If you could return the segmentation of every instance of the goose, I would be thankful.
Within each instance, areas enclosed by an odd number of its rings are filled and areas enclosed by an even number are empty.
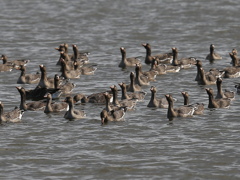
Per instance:
[[[237,63],[236,63],[238,67],[239,65],[240,57],[239,59],[238,54],[238,53],[237,49],[232,49],[232,52],[230,53],[229,54],[231,58],[231,60],[230,64],[233,64],[233,60],[234,62],[233,58],[235,58]]]
[[[59,47],[55,48],[56,51],[57,49],[60,53],[62,51],[68,54],[68,49],[69,45],[66,43],[62,43],[64,44],[60,44]]]
[[[163,64],[159,63],[159,61],[154,57],[152,62],[151,65],[151,69],[149,70],[154,70],[158,72],[158,75],[160,75],[168,73],[172,73],[179,72],[181,68],[180,66],[174,66],[170,64]]]
[[[131,72],[130,75],[130,84],[127,85],[127,90],[128,92],[132,92],[141,91],[142,89],[140,85],[139,87],[139,85],[135,83],[135,76],[134,72]]]
[[[0,123],[5,122],[20,122],[23,114],[24,112],[25,111],[21,110],[17,107],[16,106],[13,110],[6,112],[4,112],[4,106],[2,102],[0,100]]]
[[[213,95],[213,89],[209,88],[207,88],[205,89],[209,97],[208,109],[209,108],[229,108],[230,106],[231,100],[227,98],[215,99]]]
[[[231,56],[232,61],[231,62],[232,66],[237,67],[239,67],[240,66],[239,62],[239,58],[237,56],[237,52],[233,51],[232,53],[229,53],[230,58]]]
[[[122,95],[121,100],[128,99],[143,100],[145,97],[147,93],[142,91],[135,92],[131,92],[127,93],[127,88],[125,83],[121,82],[120,84],[119,82],[119,86],[120,86],[122,91]]]
[[[61,67],[60,71],[62,71],[62,58],[65,62],[66,64],[66,68],[65,66],[66,70],[70,71],[68,70],[73,70],[75,68],[74,65],[74,61],[71,60],[67,53],[65,53],[62,51],[61,50],[60,55],[57,65],[60,65]],[[78,61],[76,61],[80,68],[82,65],[84,64],[82,64]]]
[[[219,54],[214,51],[215,47],[212,43],[210,46],[210,52],[206,57],[206,59],[211,61],[216,60],[221,60],[222,58]]]
[[[105,106],[104,110],[108,111],[109,112],[113,110],[115,111],[120,110],[122,109],[120,108],[127,107],[126,104],[123,104],[123,105],[119,103],[119,101],[116,102],[119,104],[111,103],[110,102],[111,98],[112,98],[110,94],[111,93],[105,92],[103,93],[105,100]]]
[[[145,44],[142,44],[142,46],[146,49],[146,53],[145,62],[147,64],[151,64],[152,61],[155,56],[161,63],[170,63],[172,59],[172,53],[166,53],[154,55],[151,54],[151,47],[149,43]]]
[[[69,97],[66,97],[64,101],[67,103],[68,103],[69,108],[67,112],[65,113],[64,118],[67,119],[71,120],[74,119],[80,119],[86,117],[86,115],[84,111],[78,110],[74,108],[73,98],[71,96],[67,96]]]
[[[61,68],[62,72],[61,77],[63,77],[65,79],[71,79],[80,78],[81,72],[80,70],[67,70],[66,68],[67,64],[66,66],[66,61],[63,59],[61,59],[61,64],[62,70]]]
[[[60,44],[58,48],[54,48],[60,52],[60,57],[58,63],[57,61],[57,65],[61,65],[60,59],[62,58],[68,62],[76,60],[77,61],[79,65],[81,65],[85,64],[89,62],[88,55],[91,53],[87,52],[81,53],[78,51],[78,49],[77,45],[73,44],[72,45],[73,50],[73,54],[69,54],[68,51],[68,47],[69,47],[67,43],[63,43],[65,44]]]
[[[64,102],[56,103],[52,103],[52,95],[49,93],[47,93],[46,98],[47,98],[47,102],[44,110],[44,113],[57,112],[68,110],[68,104]]]
[[[118,66],[119,67],[123,68],[123,69],[130,66],[130,67],[133,66],[134,66],[138,63],[140,63],[140,60],[139,59],[135,57],[131,57],[127,58],[126,55],[126,49],[123,47],[121,47],[120,50],[122,57],[122,59]]]
[[[70,79],[66,79],[65,83],[63,82],[61,82],[61,80],[59,76],[57,75],[59,74],[55,74],[54,79],[54,88],[61,92],[61,94],[70,94],[76,86],[76,84],[71,82]]]
[[[68,51],[68,47],[69,47],[67,43],[63,43],[65,44],[60,44],[58,48],[55,48],[56,50],[60,52],[60,57],[57,63],[55,64],[57,65],[61,65],[61,63],[60,59],[62,58],[67,61],[70,61],[72,57],[73,56],[69,54]]]
[[[118,98],[118,90],[116,86],[117,85],[112,85],[111,87],[110,85],[111,92],[112,90],[113,98],[112,103],[114,106],[121,107],[127,107],[127,110],[134,110],[136,106],[136,100],[131,100],[127,99],[119,101]]]
[[[165,64],[158,64],[158,62],[155,57],[154,57],[151,63],[151,67],[149,71],[156,71],[157,72],[157,76],[158,75],[166,74],[167,73],[166,68],[167,70],[167,65]]]
[[[158,73],[157,71],[153,70],[146,71],[142,71],[142,64],[140,63],[138,63],[139,67],[139,71],[140,75],[144,75],[148,77],[149,81],[155,81],[156,77]]]
[[[60,97],[61,93],[60,94],[59,89],[51,88],[45,88],[38,86],[37,86],[33,89],[25,89],[26,97],[27,100],[31,100],[29,99],[36,101],[44,99],[44,97],[47,93],[51,93],[54,97],[53,99],[57,98],[57,95],[58,93]]]
[[[30,99],[35,100],[35,101],[44,99],[44,97],[47,93],[51,93],[53,99],[59,98],[63,93],[65,94],[65,92],[63,92],[65,90],[65,86],[61,84],[60,86],[60,84],[62,80],[59,80],[57,73],[54,77],[54,88],[48,88],[39,86],[39,85],[32,89],[26,90],[25,88],[26,95],[26,99]],[[63,86],[64,88],[61,87]]]
[[[222,87],[222,78],[217,78],[216,84],[217,86],[217,94],[215,98],[215,99],[228,98],[232,100],[235,99],[235,93],[233,91],[225,90],[225,92],[223,92]]]
[[[199,69],[199,80],[197,81],[199,85],[209,85],[216,84],[217,77],[211,73],[205,73],[204,69],[202,67],[200,68]]]
[[[74,103],[80,102],[83,103],[92,103],[105,104],[106,102],[106,100],[104,94],[106,92],[101,92],[97,93],[94,93],[87,96],[81,93],[74,95],[73,100],[74,98]],[[110,102],[112,102],[112,94],[109,94],[110,98]]]
[[[73,63],[74,69],[72,70],[80,71],[81,73],[81,75],[93,75],[97,69],[97,67],[92,66],[94,65],[89,66],[91,65],[84,65],[80,67],[79,68],[79,63],[78,65],[77,61],[74,61]]]
[[[85,64],[89,63],[89,59],[88,57],[90,53],[88,52],[79,52],[78,48],[76,44],[72,44],[73,52],[72,58],[71,58],[74,62],[74,60],[77,61],[75,60],[79,61],[80,64]]]
[[[238,55],[238,53],[237,49],[233,48],[235,49],[232,49],[232,54],[237,55]]]
[[[19,92],[21,97],[20,108],[21,110],[28,111],[26,110],[34,111],[43,109],[46,105],[46,102],[40,101],[34,101],[26,103],[26,93],[24,88],[19,86],[16,87],[18,91]]]
[[[182,95],[184,99],[184,105],[186,106],[195,107],[195,111],[194,111],[193,115],[202,115],[204,112],[204,104],[202,103],[189,104],[189,96],[188,92],[182,91],[184,92],[181,92]]]
[[[104,92],[94,93],[87,96],[88,102],[91,103],[97,103],[101,104],[106,103],[105,96],[104,98],[104,93],[108,91],[106,91]],[[110,100],[108,101],[112,102],[113,98],[113,95],[110,93],[109,92]]]
[[[184,58],[178,59],[178,49],[175,47],[172,48],[173,58],[172,65],[175,66],[179,66],[184,69],[189,68],[196,63],[196,59],[192,57],[186,58]]]
[[[108,123],[110,121],[120,121],[124,120],[124,119],[126,112],[126,108],[120,108],[122,109],[115,111],[117,110],[112,110],[108,112],[107,110],[103,109],[100,114],[101,122],[101,124]]]
[[[174,102],[173,104],[174,101],[171,94],[166,94],[165,96],[168,102],[168,106],[167,117],[168,118],[171,120],[173,119],[171,118],[178,117],[188,117],[193,116],[195,109],[195,107],[185,106],[181,106],[177,108],[174,108]]]
[[[135,83],[139,85],[140,86],[145,86],[150,84],[150,81],[148,77],[142,74],[141,75],[140,68],[140,64],[136,64],[135,71],[136,74]]]
[[[14,67],[15,69],[15,67],[14,63],[13,65],[4,64],[0,64],[0,72],[6,72],[14,70],[13,69]]]
[[[168,108],[168,102],[165,97],[161,98],[157,98],[156,95],[157,90],[155,86],[153,86],[150,88],[151,94],[151,98],[147,106],[147,107],[156,108]]]
[[[240,66],[229,66],[231,67],[227,67],[222,70],[225,72],[223,77],[226,78],[235,78],[240,77]],[[233,64],[235,64],[234,62]]]
[[[34,84],[39,83],[41,76],[42,75],[38,72],[35,74],[26,74],[26,69],[24,65],[20,65],[18,69],[21,71],[20,77],[18,78],[17,83],[18,84]]]
[[[39,82],[37,86],[39,86],[43,88],[54,88],[54,78],[49,78],[47,77],[47,73],[46,66],[42,65],[39,65],[39,66],[41,73],[41,77]]]
[[[223,77],[225,72],[222,70],[220,70],[216,68],[213,68],[211,69],[207,72],[205,74],[207,77],[210,73],[211,74],[210,77],[211,75],[217,77],[215,78],[219,77]],[[196,64],[195,64],[197,67],[197,74],[195,80],[196,81],[200,81],[201,79],[201,75],[200,77],[201,69],[199,68],[202,68],[202,61],[200,60],[196,60]]]
[[[79,93],[73,96],[73,100],[74,104],[85,103],[89,102],[88,101],[87,96],[83,95],[85,94]]]
[[[15,67],[15,68],[21,65],[26,66],[28,62],[29,64],[30,60],[15,60],[9,61],[7,56],[6,55],[2,55],[1,58],[3,60],[3,64],[9,65],[13,65],[14,63]]]

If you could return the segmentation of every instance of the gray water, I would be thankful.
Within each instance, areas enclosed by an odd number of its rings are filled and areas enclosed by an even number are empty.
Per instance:
[[[196,67],[192,68],[175,73],[158,76],[155,82],[150,83],[158,88],[157,96],[162,97],[170,92],[178,101],[173,105],[178,106],[184,102],[180,91],[188,91],[191,102],[203,102],[206,108],[204,115],[187,118],[179,118],[169,121],[166,116],[167,109],[152,109],[146,107],[150,99],[150,85],[142,89],[148,93],[144,101],[138,103],[135,111],[127,113],[123,122],[114,122],[101,126],[99,115],[104,106],[92,104],[79,105],[75,108],[84,110],[88,116],[84,119],[73,121],[68,121],[63,118],[63,113],[47,115],[41,111],[35,112],[25,112],[21,123],[10,123],[0,126],[0,162],[1,166],[0,179],[219,179],[240,179],[240,163],[239,94],[228,109],[219,109],[211,110],[207,108],[208,97],[203,86],[198,85],[194,80],[196,73]],[[90,63],[97,64],[97,70],[93,76],[83,76],[79,79],[73,80],[77,85],[72,94],[81,93],[88,95],[92,93],[108,90],[110,86],[122,82],[129,83],[129,73],[135,69],[130,67],[123,71],[118,67],[121,57],[119,48],[123,46],[127,49],[127,56],[139,56],[143,64],[143,69],[147,71],[150,67],[144,64],[145,50],[140,44],[145,43],[151,43],[153,54],[171,51],[172,46],[178,48],[180,57],[196,57],[203,61],[204,69],[230,67],[230,58],[228,54],[234,47],[239,51],[240,41],[239,25],[240,9],[239,1],[229,0],[208,1],[204,0],[191,2],[186,0],[162,1],[150,1],[138,0],[124,1],[120,0],[82,1],[72,0],[46,1],[16,0],[6,1],[0,1],[0,32],[1,40],[0,53],[5,54],[11,59],[27,58],[32,61],[26,66],[29,74],[40,70],[38,65],[43,64],[47,66],[48,75],[52,76],[57,73],[59,69],[56,65],[59,55],[54,48],[62,43],[77,44],[81,51],[90,51]],[[1,73],[0,100],[5,104],[5,112],[20,104],[20,97],[15,87],[20,71],[16,71]],[[222,60],[216,61],[212,64],[205,60],[210,44],[214,44],[217,52],[223,56]],[[239,78],[236,79],[223,79],[223,88],[233,90],[236,83],[240,82]],[[23,85],[29,90],[35,85]],[[211,87],[216,91],[216,85],[206,86]]]

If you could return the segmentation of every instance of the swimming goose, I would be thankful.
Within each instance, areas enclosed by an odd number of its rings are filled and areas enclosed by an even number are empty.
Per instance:
[[[2,55],[1,58],[3,60],[3,64],[9,65],[13,65],[14,63],[15,67],[15,68],[21,65],[26,66],[28,62],[29,64],[30,60],[13,60],[9,61],[6,55]]]
[[[227,67],[222,70],[225,72],[223,77],[226,78],[235,78],[240,77],[240,66],[229,66],[231,67]]]
[[[126,107],[128,106],[125,106],[126,104],[122,106],[117,99],[117,105],[116,103],[112,104],[114,103],[110,103],[110,101],[113,97],[107,92],[104,92],[103,95],[105,99],[105,106],[104,111],[105,109],[108,113],[109,112],[113,110],[118,111],[116,110],[121,110],[121,108]]]
[[[146,53],[145,62],[147,64],[151,64],[152,61],[154,57],[160,61],[158,62],[165,63],[170,63],[172,59],[172,53],[166,53],[154,55],[151,54],[151,47],[149,43],[145,44],[142,44],[142,46],[146,49]]]
[[[34,111],[43,109],[46,105],[46,102],[40,101],[34,101],[26,103],[26,93],[24,88],[22,87],[16,87],[19,93],[20,93],[21,99],[20,105],[20,109],[25,111],[29,110]]]
[[[0,64],[0,72],[5,72],[14,70],[12,69],[16,67],[15,66],[14,64],[12,65],[4,64]]]
[[[87,97],[83,94],[81,93],[79,93],[73,96],[73,100],[74,104],[85,103],[89,102],[88,101]]]
[[[84,65],[80,67],[79,68],[79,64],[75,61],[73,63],[74,69],[72,70],[76,70],[81,72],[81,75],[93,75],[97,69],[98,68],[92,65]]]
[[[91,103],[97,103],[102,104],[106,103],[106,98],[105,100],[104,94],[105,92],[109,92],[107,91],[103,92],[95,93],[89,95],[88,97],[87,95],[88,102]],[[109,95],[110,97],[109,102],[112,102],[113,98],[113,96],[110,92]]]
[[[237,49],[233,48],[235,49],[232,49],[232,54],[237,55],[238,55],[238,53]]]
[[[171,121],[173,117],[188,117],[193,116],[195,109],[195,107],[183,106],[177,107],[179,108],[174,108],[174,103],[173,103],[174,101],[171,94],[169,94],[165,95],[165,96],[168,102],[168,106],[167,119],[168,117]]]
[[[68,47],[69,47],[67,43],[63,43],[65,44],[60,44],[58,48],[54,48],[60,52],[60,57],[56,65],[61,65],[60,59],[63,58],[67,61],[70,61],[72,57],[72,55],[68,53]]]
[[[127,99],[142,100],[144,99],[147,93],[142,91],[135,92],[131,92],[127,93],[127,89],[126,84],[122,82],[123,83],[119,83],[120,88],[121,86],[122,93],[121,100]]]
[[[67,70],[66,68],[67,64],[66,66],[66,61],[63,59],[61,59],[61,68],[62,66],[61,71],[62,72],[61,77],[63,77],[65,79],[69,79],[80,78],[81,72],[80,70]]]
[[[134,66],[138,63],[140,63],[140,60],[139,59],[135,57],[131,57],[127,58],[126,55],[126,49],[123,47],[121,47],[120,50],[122,57],[122,59],[118,66],[118,67],[125,68],[130,66]]]
[[[4,112],[4,106],[2,102],[0,100],[0,125],[3,122],[20,122],[23,114],[25,112],[21,110],[17,107],[16,107],[12,110],[8,112]]]
[[[157,72],[157,76],[158,75],[166,74],[167,70],[166,72],[167,66],[166,64],[158,64],[158,62],[155,57],[154,57],[151,63],[151,67],[149,71],[156,71]]]
[[[62,51],[68,54],[68,47],[69,47],[67,43],[62,43],[64,44],[60,44],[58,48],[56,48],[54,49],[60,51],[58,52]]]
[[[61,59],[65,60],[66,64],[66,69],[69,70],[73,70],[75,68],[74,65],[74,61],[72,61],[68,55],[69,54],[67,54],[62,51],[60,52],[60,56],[59,60],[60,64],[58,65],[62,65]],[[76,61],[76,65],[77,63],[79,68],[80,67],[84,65],[79,61],[75,60]]]
[[[139,71],[140,75],[144,75],[148,77],[149,81],[155,81],[156,77],[158,74],[158,72],[154,70],[144,71],[142,71],[142,64],[140,63],[138,63],[139,67]]]
[[[30,99],[36,101],[44,99],[44,96],[48,93],[52,94],[52,98],[54,99],[59,98],[62,93],[58,90],[60,89],[50,88],[45,88],[38,86],[36,88],[27,90],[25,88],[26,95],[26,99],[28,100]]]
[[[58,59],[65,57],[64,60],[68,61],[72,60],[71,61],[77,60],[79,63],[80,64],[85,64],[89,62],[88,55],[91,53],[87,52],[81,53],[78,51],[78,47],[77,46],[73,44],[72,46],[73,50],[73,54],[69,54],[68,50],[68,46],[69,47],[67,43],[63,43],[65,44],[60,44],[58,48],[54,48],[57,50],[58,50],[58,51],[63,53],[63,56],[60,55],[60,58]],[[59,61],[58,60],[57,65],[59,65],[62,63]]]
[[[59,81],[58,76],[57,73],[54,77],[54,88],[48,88],[39,86],[39,85],[37,86],[33,89],[26,90],[25,88],[26,95],[26,99],[31,99],[37,101],[37,100],[41,100],[45,98],[44,96],[48,93],[50,93],[52,94],[52,98],[55,99],[60,97],[60,95],[64,93],[64,89],[61,89],[62,85],[60,85],[60,84],[62,80],[60,80]]]
[[[218,54],[219,53],[214,52],[215,47],[212,43],[210,46],[210,52],[206,57],[206,59],[211,61],[215,60],[219,60],[223,58]]]
[[[135,83],[135,76],[134,72],[131,72],[130,75],[130,84],[127,85],[127,90],[128,92],[132,92],[141,91],[142,89],[140,85],[139,87],[139,85]]]
[[[207,88],[205,89],[209,97],[209,98],[208,108],[229,108],[230,106],[231,100],[227,98],[215,99],[213,96],[213,89],[209,88]]]
[[[44,110],[44,113],[57,112],[68,110],[68,104],[64,102],[54,103],[52,103],[52,95],[49,93],[47,93],[46,98],[47,98],[47,102]]]
[[[217,94],[215,98],[215,99],[228,98],[232,100],[235,98],[235,93],[233,91],[225,90],[225,92],[223,92],[222,87],[222,78],[217,78],[216,84],[217,86]]]
[[[169,72],[170,73],[172,73],[179,72],[181,68],[180,66],[174,66],[170,64],[163,64],[159,63],[159,61],[154,57],[151,64],[151,69],[149,70],[154,70],[158,72],[158,75],[165,74]]]
[[[184,69],[189,68],[193,65],[196,64],[196,59],[192,57],[186,58],[184,58],[178,59],[178,49],[175,47],[172,48],[173,58],[172,65],[175,66],[179,66]]]
[[[73,98],[70,96],[65,98],[65,102],[68,103],[69,109],[65,114],[64,117],[65,118],[70,120],[75,119],[80,119],[86,117],[86,115],[84,111],[78,110],[74,108]]]
[[[184,105],[186,106],[195,107],[194,115],[202,115],[204,111],[204,104],[202,103],[189,104],[189,96],[188,92],[181,92],[184,99]]]
[[[127,110],[134,110],[136,105],[136,100],[129,100],[127,99],[119,101],[118,98],[118,90],[116,86],[115,85],[111,85],[113,86],[110,86],[110,88],[112,92],[113,96],[113,100],[112,103],[114,106],[121,107],[127,107]]]
[[[209,85],[216,84],[217,77],[211,73],[205,73],[205,72],[201,66],[199,69],[199,80],[197,81],[199,85]]]
[[[231,58],[231,62],[232,66],[237,67],[239,67],[240,66],[239,61],[239,57],[238,59],[237,54],[235,51],[231,53],[229,53],[229,55]]]
[[[74,103],[80,102],[83,103],[92,103],[105,104],[106,102],[106,100],[104,94],[106,91],[104,92],[94,93],[87,96],[85,96],[85,95],[81,93],[77,94],[73,97]],[[110,102],[112,102],[112,94],[109,94],[110,98]]]
[[[61,59],[64,59],[66,62],[68,66],[68,68],[71,68],[72,70],[73,66],[73,61],[71,60],[71,56],[69,56],[69,54],[63,51],[61,51],[59,52],[60,56],[56,65],[61,65]]]
[[[210,75],[217,77],[215,78],[219,77],[223,77],[225,72],[222,70],[220,70],[216,68],[213,68],[211,69],[207,72],[204,74],[208,76],[208,74],[212,74]],[[195,64],[197,67],[197,74],[195,80],[196,81],[200,81],[201,79],[201,75],[200,77],[201,69],[199,68],[202,68],[202,61],[198,60],[196,60],[196,64]]]
[[[71,56],[72,61],[78,61],[80,65],[81,64],[85,64],[89,63],[89,60],[88,55],[91,53],[87,52],[80,53],[77,46],[78,45],[72,44],[73,52],[72,58]]]
[[[231,54],[233,54],[231,56],[229,52],[229,54],[232,60],[231,60],[230,64],[233,64],[233,61],[232,56],[233,55],[234,58],[236,58],[237,65],[239,66],[240,57],[239,59],[238,54],[238,53],[237,49],[232,49],[232,50]]]
[[[110,121],[120,121],[124,120],[124,117],[126,113],[126,108],[122,108],[119,110],[114,110],[108,111],[104,109],[101,111],[100,116],[101,120],[101,124],[108,123]]]
[[[142,74],[141,75],[140,69],[141,65],[140,64],[136,64],[135,71],[136,74],[135,83],[139,85],[140,86],[149,85],[150,83],[150,81],[148,77]]]
[[[71,82],[70,79],[66,79],[64,84],[64,82],[61,82],[61,80],[59,76],[58,75],[57,73],[54,78],[54,87],[55,89],[59,89],[59,91],[63,94],[67,94],[71,93],[76,86],[76,84]]]
[[[147,107],[156,108],[168,108],[168,102],[165,97],[161,98],[157,98],[156,95],[157,90],[155,86],[153,86],[150,88],[151,94],[151,98],[147,106]]]
[[[35,74],[26,74],[26,69],[24,65],[20,65],[18,69],[21,71],[20,77],[18,78],[17,83],[18,84],[32,84],[39,83],[41,76],[42,75],[38,72]]]
[[[42,65],[39,65],[39,66],[41,73],[41,77],[39,82],[37,86],[39,86],[45,88],[54,88],[54,78],[49,78],[47,77],[47,73],[46,66]]]

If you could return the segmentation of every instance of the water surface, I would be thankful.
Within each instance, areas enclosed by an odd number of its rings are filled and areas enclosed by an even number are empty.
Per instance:
[[[180,91],[189,91],[191,102],[204,102],[206,109],[204,115],[190,118],[179,118],[169,121],[166,116],[167,109],[152,109],[146,107],[150,98],[150,85],[142,89],[148,93],[144,101],[139,102],[135,111],[126,113],[125,122],[109,123],[101,127],[99,114],[104,106],[91,104],[81,105],[75,107],[86,111],[87,117],[77,121],[68,121],[63,118],[63,113],[47,115],[42,112],[25,112],[21,123],[13,124],[6,124],[0,127],[1,131],[0,144],[1,179],[153,179],[240,179],[239,166],[239,104],[239,95],[232,103],[230,109],[221,109],[211,110],[207,109],[208,97],[203,86],[199,86],[194,80],[196,73],[196,66],[188,70],[183,70],[178,73],[159,76],[151,85],[157,86],[159,98],[170,92],[178,100],[174,106],[182,105],[183,101]],[[10,59],[25,58],[32,60],[27,66],[28,73],[38,71],[40,63],[46,65],[49,77],[55,75],[59,69],[56,65],[59,54],[53,49],[62,43],[77,44],[80,50],[90,52],[90,62],[97,64],[98,68],[94,76],[83,76],[79,79],[73,80],[77,85],[72,94],[81,93],[87,94],[109,90],[110,86],[122,82],[129,83],[129,73],[135,69],[130,67],[123,71],[117,67],[121,57],[119,48],[123,46],[127,49],[127,56],[137,56],[144,62],[145,50],[140,44],[145,43],[151,43],[153,54],[171,51],[172,46],[178,48],[180,57],[196,57],[203,61],[204,69],[229,67],[230,58],[228,54],[234,48],[239,49],[240,42],[239,27],[240,6],[238,2],[233,0],[205,1],[190,2],[185,0],[164,1],[144,1],[140,0],[128,1],[72,1],[33,1],[27,0],[21,1],[0,1],[0,33],[1,39],[0,54],[6,54]],[[6,112],[20,103],[20,97],[15,87],[19,72],[13,71],[0,74],[1,92],[0,100],[4,103]],[[205,60],[210,44],[215,44],[217,52],[222,55],[223,59],[212,64]],[[240,82],[238,79],[223,79],[223,89],[234,89],[235,83]],[[24,85],[25,88],[33,89],[34,85]],[[143,69],[148,70],[149,66],[143,64]],[[216,91],[216,86],[206,86],[211,87]]]

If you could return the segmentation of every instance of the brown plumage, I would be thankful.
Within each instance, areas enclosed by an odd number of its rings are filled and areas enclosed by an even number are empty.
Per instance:
[[[207,88],[205,89],[209,97],[209,98],[208,108],[229,108],[231,100],[227,98],[215,99],[213,95],[213,89],[209,88]]]
[[[140,63],[140,60],[138,58],[134,57],[128,57],[127,59],[126,54],[126,49],[123,47],[121,47],[120,50],[122,57],[121,61],[118,66],[119,67],[123,68],[134,66],[138,63]]]
[[[211,61],[216,60],[221,60],[222,58],[219,54],[214,51],[215,47],[212,43],[210,46],[210,52],[206,57],[206,59]]]
[[[153,86],[150,88],[151,94],[151,98],[147,106],[147,107],[160,108],[168,108],[168,102],[165,97],[161,98],[157,98],[156,96],[157,90],[155,86]]]

